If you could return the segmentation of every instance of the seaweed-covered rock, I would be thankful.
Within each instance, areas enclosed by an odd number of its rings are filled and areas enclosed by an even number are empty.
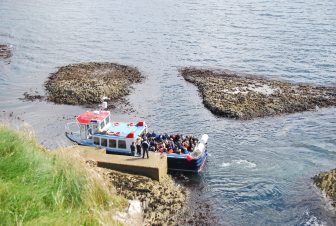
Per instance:
[[[231,73],[221,72],[192,68],[185,68],[179,71],[185,80],[194,84],[197,86],[203,98],[204,105],[214,114],[226,117],[240,119],[250,119],[258,117],[270,116],[279,114],[299,112],[316,109],[316,107],[336,106],[336,87],[326,87],[303,84],[293,84],[288,82],[272,80],[258,77],[246,76],[241,76]]]
[[[186,203],[186,188],[181,185],[176,184],[169,175],[163,182],[156,181],[144,176],[134,175],[123,173],[108,169],[96,167],[96,163],[90,160],[86,163],[95,169],[99,174],[103,176],[104,180],[108,182],[116,192],[116,193],[121,195],[130,200],[139,200],[142,204],[144,212],[144,220],[146,225],[177,225],[180,220],[181,216],[184,212]]]
[[[327,172],[322,172],[312,178],[314,183],[317,187],[321,189],[321,191],[325,193],[327,197],[329,197],[332,203],[331,203],[335,208],[336,206],[336,168]]]
[[[73,64],[61,67],[58,71],[50,75],[48,81],[44,84],[48,94],[47,99],[55,103],[75,105],[84,105],[89,106],[93,104],[101,103],[101,98],[105,96],[110,98],[112,100],[117,100],[123,97],[129,93],[130,84],[142,81],[141,73],[136,68],[112,63],[94,63],[89,63]]]
[[[12,55],[12,50],[10,45],[0,44],[0,59],[3,58],[1,59],[6,59],[11,57]]]

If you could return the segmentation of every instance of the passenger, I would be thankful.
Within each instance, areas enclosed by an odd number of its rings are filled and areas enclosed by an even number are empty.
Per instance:
[[[182,149],[182,153],[185,154],[189,154],[188,150],[184,147]]]
[[[134,157],[136,149],[135,143],[136,142],[132,142],[131,146],[130,144],[131,153]]]
[[[177,134],[174,139],[174,142],[179,142],[180,140],[180,136],[181,135]]]
[[[178,149],[182,149],[183,146],[181,142],[178,142],[178,146],[177,144]]]
[[[151,151],[155,152],[156,150],[156,144],[154,140],[151,140],[150,143],[150,151]]]
[[[176,146],[172,138],[170,138],[169,145],[173,148]]]
[[[149,158],[149,152],[148,154],[149,144],[148,142],[145,138],[142,143],[143,154],[142,158],[146,157],[145,156],[145,152],[147,154],[147,158]]]
[[[155,132],[153,131],[151,135],[152,138],[156,138],[157,136]]]
[[[160,155],[163,155],[163,148],[159,148]]]
[[[163,139],[165,140],[169,138],[169,135],[166,133],[165,132]]]
[[[136,141],[136,144],[137,156],[141,156],[141,139],[139,136]]]
[[[190,149],[190,152],[193,152],[194,151],[196,146],[193,144],[192,145]]]
[[[190,135],[188,139],[188,144],[189,146],[188,151],[192,151],[191,150],[193,144],[192,140],[192,136]]]
[[[172,154],[174,152],[173,149],[169,149],[168,152],[168,154]]]
[[[157,138],[157,141],[160,142],[163,140],[163,136],[161,132],[160,134]]]

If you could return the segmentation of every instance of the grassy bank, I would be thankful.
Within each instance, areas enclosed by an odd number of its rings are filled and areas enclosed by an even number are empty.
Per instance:
[[[48,152],[38,145],[33,138],[26,134],[16,132],[2,126],[0,127],[0,225],[82,225],[117,224],[113,221],[112,216],[116,209],[124,208],[127,203],[125,199],[110,193],[108,189],[100,179],[96,177],[82,165],[73,160]]]

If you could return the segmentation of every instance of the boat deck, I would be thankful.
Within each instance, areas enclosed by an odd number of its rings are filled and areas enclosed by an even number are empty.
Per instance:
[[[146,176],[159,181],[163,180],[167,175],[167,157],[164,155],[160,155],[159,153],[149,152],[149,159],[140,157],[129,156],[112,154],[106,154],[105,149],[100,149],[95,147],[81,146],[76,146],[67,147],[68,151],[76,151],[86,160],[92,160],[97,162],[97,166],[123,172],[140,175]]]

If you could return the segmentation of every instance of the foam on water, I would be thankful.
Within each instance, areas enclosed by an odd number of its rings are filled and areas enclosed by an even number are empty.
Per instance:
[[[303,225],[306,226],[327,226],[327,223],[318,219],[318,218],[307,211],[306,213],[305,211],[305,215],[309,218],[308,219],[306,222],[305,221]]]
[[[255,163],[247,161],[249,160],[244,160],[240,159],[238,160],[233,160],[229,162],[224,162],[222,163],[222,167],[234,167],[251,168],[255,168],[257,165]]]

